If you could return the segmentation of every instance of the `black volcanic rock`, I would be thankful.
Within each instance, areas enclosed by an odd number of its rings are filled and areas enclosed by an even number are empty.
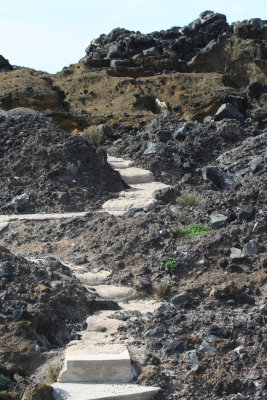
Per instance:
[[[1,168],[0,176],[1,184],[0,195],[1,199],[0,204],[1,213],[20,212],[37,212],[42,210],[55,212],[64,211],[82,211],[92,207],[99,207],[106,198],[110,197],[112,192],[120,191],[125,185],[118,173],[113,170],[107,162],[105,153],[93,147],[85,138],[65,132],[58,126],[54,120],[38,112],[24,108],[7,111],[1,111],[0,120],[0,160]]]
[[[175,52],[175,56],[184,61],[189,61],[200,49],[204,47],[212,40],[216,40],[218,36],[229,29],[229,25],[227,24],[225,15],[216,13],[212,11],[206,11],[200,14],[199,18],[195,20],[188,25],[182,28],[176,27],[166,30],[157,31],[147,34],[143,34],[140,32],[131,31],[121,28],[114,29],[107,35],[103,34],[97,39],[93,40],[86,50],[87,60],[94,60],[124,58],[130,58],[138,55],[149,56],[158,56],[163,55],[169,51]]]
[[[0,72],[6,72],[12,70],[13,70],[13,68],[10,64],[8,60],[6,59],[1,55],[0,56]]]

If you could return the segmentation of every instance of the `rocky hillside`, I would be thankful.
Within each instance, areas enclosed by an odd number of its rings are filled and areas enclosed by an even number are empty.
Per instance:
[[[71,131],[84,129],[92,124],[106,123],[115,127],[121,124],[131,124],[137,127],[140,121],[147,123],[156,113],[160,112],[156,99],[166,103],[166,108],[174,113],[180,118],[202,121],[208,115],[214,116],[219,106],[224,102],[228,101],[236,105],[241,112],[246,112],[250,106],[259,104],[266,110],[266,83],[267,65],[266,42],[266,20],[254,19],[229,25],[224,15],[206,11],[186,27],[174,27],[169,30],[144,34],[117,28],[107,35],[102,35],[91,43],[86,50],[86,56],[78,63],[65,68],[57,74],[51,75],[38,71],[23,68],[3,73],[0,85],[0,108],[5,110],[22,106],[45,112],[55,117],[62,127]],[[5,67],[4,71],[12,69]]]
[[[48,375],[54,375],[62,360],[61,353],[70,341],[80,342],[80,332],[87,329],[86,318],[98,310],[113,310],[118,329],[112,335],[112,343],[128,345],[139,384],[160,386],[159,400],[267,400],[266,352],[267,300],[267,52],[267,21],[258,18],[229,25],[224,15],[206,11],[187,26],[146,34],[119,28],[92,41],[83,59],[53,75],[24,68],[14,69],[4,58],[0,60],[0,164],[0,210],[3,215],[0,220],[0,358],[0,400],[19,399],[28,385],[48,382]],[[173,186],[156,194],[154,204],[147,209],[133,208],[120,216],[96,212],[105,201],[128,187],[107,162],[107,154],[133,161],[133,166],[151,171],[156,180]],[[162,302],[157,311],[143,314],[135,309],[120,309],[118,303],[101,297],[103,285],[133,290],[137,299],[158,300]],[[60,219],[19,220],[18,214],[56,212],[89,211],[83,215]],[[97,327],[98,333],[105,334],[105,328]],[[101,275],[101,288],[96,283]],[[95,278],[86,284],[88,276]]]

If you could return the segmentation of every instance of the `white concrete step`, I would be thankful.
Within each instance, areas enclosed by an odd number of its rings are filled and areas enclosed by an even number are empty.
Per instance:
[[[145,183],[152,182],[155,180],[152,172],[144,169],[133,167],[123,169],[119,170],[119,172],[122,178],[126,183],[130,185],[133,184]]]
[[[79,212],[59,213],[51,213],[43,214],[39,213],[33,214],[20,214],[4,215],[0,215],[0,223],[16,221],[25,220],[53,220],[64,219],[80,217],[86,216],[90,213],[87,211],[83,212]]]
[[[133,164],[134,163],[130,160],[123,160],[125,159],[110,156],[109,155],[107,160],[108,162],[113,168],[118,170],[128,168],[132,166]]]
[[[106,383],[110,382],[121,383],[127,383],[132,381],[132,370],[130,356],[126,347],[122,345],[110,345],[106,346],[96,346],[86,349],[85,347],[82,352],[78,346],[78,354],[75,347],[67,349],[65,359],[65,366],[59,376],[58,382],[79,382]]]
[[[131,188],[124,191],[120,192],[118,199],[111,199],[106,202],[102,205],[102,209],[108,212],[116,215],[120,215],[134,208],[141,208],[146,209],[155,203],[155,192],[160,189],[161,189],[169,186],[160,182],[149,182],[147,183],[143,183],[133,184]]]
[[[118,198],[109,200],[102,205],[102,210],[117,216],[122,215],[131,209],[140,208],[146,210],[150,208],[155,202],[155,192],[160,189],[170,186],[159,182],[155,182],[153,174],[151,171],[139,168],[133,167],[131,161],[116,157],[108,156],[108,162],[118,171],[125,182],[131,186],[131,188],[120,192]]]
[[[135,385],[131,384],[99,384],[77,383],[56,383],[52,385],[53,387],[53,396],[55,400],[152,400],[157,392],[159,391],[159,388]]]

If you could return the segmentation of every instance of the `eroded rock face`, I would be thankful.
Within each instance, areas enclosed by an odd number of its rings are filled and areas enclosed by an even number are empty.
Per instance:
[[[212,11],[205,11],[194,21],[184,27],[176,27],[166,30],[158,31],[148,34],[144,34],[119,28],[114,29],[107,35],[102,35],[98,38],[93,40],[86,50],[87,57],[86,62],[90,63],[90,60],[102,60],[121,58],[130,58],[137,59],[138,57],[157,56],[167,54],[168,51],[174,52],[178,58],[185,61],[189,61],[199,50],[207,45],[211,40],[216,39],[218,35],[226,31],[229,27],[226,21],[225,15],[219,14]]]
[[[267,70],[267,52],[266,47],[267,27],[267,20],[255,19],[235,24],[233,34],[225,33],[209,43],[206,47],[202,48],[194,58],[188,64],[190,71],[196,70],[200,72],[215,72],[227,73],[235,83],[236,85],[245,87],[254,82],[259,82],[263,84],[266,82]]]
[[[38,112],[26,109],[14,110],[4,113],[0,116],[1,170],[1,198],[0,207],[2,213],[23,212],[37,212],[43,210],[47,212],[83,210],[102,204],[105,197],[109,197],[111,192],[119,191],[125,186],[118,173],[113,170],[106,161],[106,155],[90,145],[87,139],[67,133],[60,128],[53,120]]]

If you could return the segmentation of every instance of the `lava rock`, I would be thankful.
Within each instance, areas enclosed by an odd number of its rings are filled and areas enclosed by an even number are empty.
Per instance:
[[[124,59],[126,60],[111,60],[110,65],[110,66],[114,68],[119,67],[129,67],[131,66],[131,62],[132,61]]]
[[[185,305],[190,303],[190,295],[189,293],[185,291],[185,292],[178,294],[172,297],[170,301],[171,301],[172,304],[177,305]]]
[[[144,153],[144,155],[157,154],[164,152],[165,152],[165,147],[163,143],[159,142],[154,143],[152,142],[148,142],[147,145],[146,149]]]
[[[215,120],[218,121],[219,121],[226,118],[232,119],[236,119],[242,122],[244,119],[243,115],[232,105],[229,103],[225,103],[227,104],[223,104],[217,111],[215,115]]]
[[[155,199],[162,201],[164,203],[170,203],[175,204],[177,198],[180,194],[180,192],[176,189],[172,187],[166,187],[155,191],[154,195]]]
[[[228,219],[227,216],[226,216],[222,214],[212,214],[210,218],[210,225],[213,229],[217,229],[218,228],[226,225]]]

